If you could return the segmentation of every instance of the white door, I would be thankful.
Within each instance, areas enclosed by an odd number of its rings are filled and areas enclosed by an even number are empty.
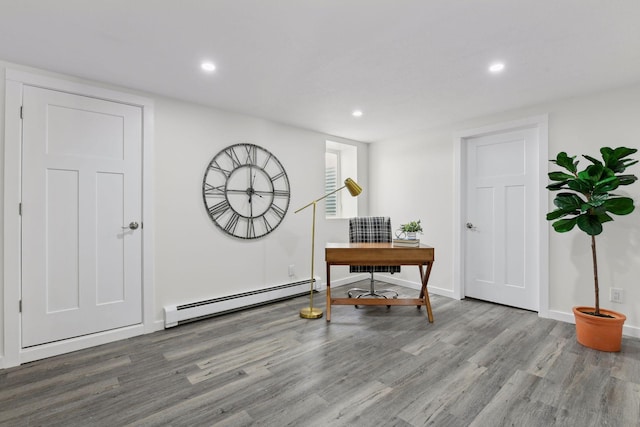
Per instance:
[[[466,296],[537,311],[539,307],[539,286],[534,269],[536,264],[536,217],[537,213],[536,196],[536,177],[538,138],[538,129],[525,129],[469,138],[465,140],[466,152],[466,193],[465,250],[464,291]]]
[[[139,107],[25,85],[23,103],[22,227],[22,348],[142,323],[141,227],[135,225],[141,221],[142,111]]]

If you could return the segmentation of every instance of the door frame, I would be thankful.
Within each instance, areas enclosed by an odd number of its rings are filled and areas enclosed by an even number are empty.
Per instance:
[[[4,238],[3,317],[4,343],[0,348],[5,354],[0,360],[0,368],[15,366],[31,361],[98,345],[154,331],[153,313],[154,301],[153,218],[152,214],[153,198],[152,177],[154,105],[152,99],[90,85],[69,77],[51,77],[13,69],[6,69],[5,84],[4,211]],[[111,330],[23,349],[21,342],[21,315],[19,309],[21,294],[21,219],[18,206],[21,201],[21,159],[22,125],[20,113],[24,85],[33,86],[137,106],[142,109],[142,221],[144,228],[142,235],[142,324]]]
[[[453,290],[454,298],[461,299],[465,297],[464,285],[465,281],[465,265],[464,250],[466,243],[466,233],[463,232],[466,215],[467,178],[466,173],[466,166],[467,162],[465,144],[469,139],[494,134],[525,129],[534,129],[538,130],[537,165],[534,179],[538,184],[538,189],[534,203],[534,209],[539,219],[536,223],[536,228],[533,232],[536,249],[536,258],[534,262],[534,268],[538,271],[539,289],[538,313],[540,317],[549,317],[549,262],[548,258],[549,234],[546,218],[548,210],[548,194],[546,190],[548,166],[548,115],[546,114],[461,131],[454,133],[454,163],[455,167],[454,198],[454,231]]]

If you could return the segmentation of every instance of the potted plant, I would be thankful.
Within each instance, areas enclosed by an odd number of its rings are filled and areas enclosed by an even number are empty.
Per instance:
[[[595,307],[573,307],[576,323],[576,333],[578,342],[588,347],[606,351],[619,351],[621,346],[623,322],[627,319],[623,314],[600,308],[596,244],[596,238],[603,230],[603,224],[614,220],[610,215],[629,215],[634,209],[633,199],[612,193],[621,186],[632,184],[638,179],[635,175],[624,174],[626,168],[639,162],[628,157],[638,150],[624,147],[614,148],[604,147],[600,149],[602,161],[587,155],[582,156],[591,163],[582,170],[578,172],[578,161],[575,156],[569,157],[566,152],[560,152],[555,159],[550,161],[567,171],[550,172],[548,176],[552,183],[546,187],[551,191],[559,191],[554,200],[555,210],[547,214],[547,220],[554,221],[552,225],[555,231],[562,233],[572,230],[576,225],[591,238],[595,301]]]
[[[406,238],[411,240],[415,240],[418,232],[422,234],[423,230],[419,219],[416,221],[412,221],[405,224],[400,224],[400,230],[406,234]]]

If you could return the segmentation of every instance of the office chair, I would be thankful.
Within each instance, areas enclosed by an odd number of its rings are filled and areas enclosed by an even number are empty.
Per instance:
[[[392,235],[391,222],[389,217],[358,217],[349,219],[349,243],[392,242]],[[370,297],[389,298],[383,293],[389,293],[394,294],[392,298],[398,298],[398,293],[389,289],[376,290],[374,286],[374,272],[384,272],[395,273],[400,272],[400,266],[350,266],[350,273],[370,272],[370,289],[368,290],[358,288],[350,289],[347,293],[350,299],[356,294],[355,298]]]

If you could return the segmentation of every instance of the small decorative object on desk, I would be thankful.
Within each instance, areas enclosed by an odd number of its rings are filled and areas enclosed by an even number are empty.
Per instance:
[[[416,220],[405,224],[401,224],[399,229],[395,233],[398,240],[408,240],[414,242],[418,242],[410,246],[419,246],[419,241],[416,236],[418,232],[422,234],[423,230],[421,226],[420,220]],[[396,242],[394,239],[394,245]]]
[[[399,239],[393,239],[393,246],[402,247],[419,247],[420,243],[419,239],[406,239],[403,238]]]

